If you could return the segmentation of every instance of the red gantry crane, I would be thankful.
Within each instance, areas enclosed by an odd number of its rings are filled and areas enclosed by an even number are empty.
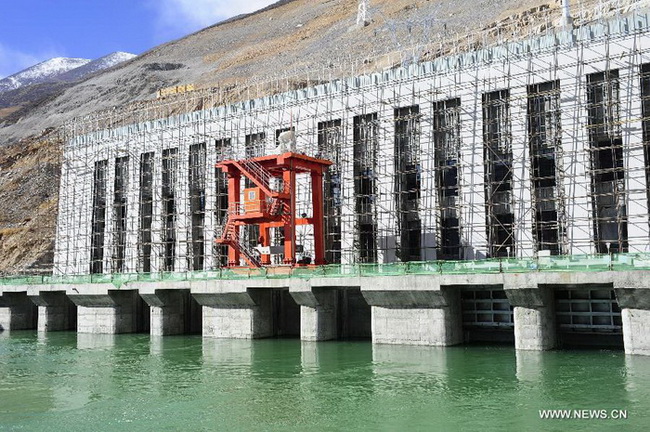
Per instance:
[[[333,162],[291,152],[272,155],[243,160],[226,160],[215,165],[228,175],[228,216],[220,237],[215,240],[218,244],[228,245],[228,267],[240,267],[240,258],[244,259],[251,268],[271,265],[270,245],[271,247],[270,228],[284,228],[284,264],[292,265],[296,263],[296,226],[301,225],[313,225],[314,247],[314,265],[325,265],[323,198],[323,175]],[[296,178],[297,174],[309,174],[311,178],[312,218],[296,214]],[[259,245],[261,253],[249,246],[245,240],[240,238],[240,226],[258,225],[260,229]],[[256,186],[245,190],[241,201],[241,177],[247,178]]]

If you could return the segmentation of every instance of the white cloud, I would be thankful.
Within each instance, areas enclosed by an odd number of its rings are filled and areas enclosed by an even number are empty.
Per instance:
[[[217,23],[223,20],[234,16],[253,12],[276,2],[278,0],[155,0],[151,4],[155,9],[158,16],[158,31],[161,37],[178,37],[188,33]]]
[[[37,53],[28,53],[13,49],[0,43],[0,79],[11,75],[36,64],[54,57],[61,56],[54,50],[47,50]]]

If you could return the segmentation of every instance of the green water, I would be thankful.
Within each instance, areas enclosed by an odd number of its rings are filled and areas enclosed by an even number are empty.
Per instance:
[[[0,430],[53,431],[99,431],[346,430],[398,431],[409,430],[579,430],[648,430],[650,426],[650,359],[611,351],[568,351],[516,353],[512,347],[464,347],[440,348],[375,345],[368,342],[340,342],[308,343],[292,340],[233,341],[204,339],[194,336],[151,338],[147,335],[79,335],[72,333],[7,332],[0,334]],[[540,409],[627,409],[627,420],[600,419],[540,420]]]

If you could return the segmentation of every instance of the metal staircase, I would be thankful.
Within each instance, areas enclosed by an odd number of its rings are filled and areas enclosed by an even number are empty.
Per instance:
[[[229,211],[225,223],[221,228],[221,232],[217,241],[218,243],[228,245],[239,251],[240,253],[250,266],[257,267],[261,267],[261,261],[257,251],[250,247],[250,245],[244,240],[242,240],[239,234],[239,228],[236,224],[236,218],[232,218],[240,213],[240,207],[238,203],[229,204]]]
[[[268,210],[270,215],[275,216],[286,214],[288,210],[288,205],[279,197],[282,193],[275,190],[271,187],[271,179],[274,178],[269,171],[254,160],[242,160],[235,163],[244,176],[249,179],[258,187],[271,199],[264,211]],[[225,223],[221,228],[221,234],[216,242],[228,245],[239,251],[248,264],[255,267],[261,267],[261,261],[258,252],[254,249],[244,240],[240,239],[237,221],[237,216],[242,214],[240,203],[230,203],[228,213]]]

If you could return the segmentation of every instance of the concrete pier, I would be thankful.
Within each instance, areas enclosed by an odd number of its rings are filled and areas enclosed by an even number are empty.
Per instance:
[[[0,293],[0,330],[23,330],[36,328],[37,322],[37,314],[36,307],[27,295],[26,289],[23,291],[4,291]]]
[[[124,283],[119,290],[111,284],[5,286],[0,297],[0,324],[5,330],[37,328],[41,331],[65,330],[74,326],[73,303],[77,306],[77,332],[115,334],[150,330],[154,336],[200,332],[207,338],[251,339],[271,337],[299,337],[305,341],[371,337],[374,343],[443,346],[468,342],[464,338],[465,326],[473,323],[463,315],[500,315],[492,321],[488,317],[476,320],[480,327],[514,327],[514,342],[517,350],[546,350],[592,339],[596,342],[582,345],[623,347],[628,354],[650,355],[650,287],[646,287],[650,271],[625,272],[610,271],[606,272],[561,272],[501,273],[466,275],[414,275],[340,278],[208,280]],[[463,304],[475,301],[464,310],[460,300],[463,292]],[[491,294],[468,296],[467,292]]]
[[[63,331],[75,329],[77,321],[77,311],[75,305],[67,296],[65,291],[42,291],[34,295],[28,292],[31,300],[38,308],[37,330],[40,332],[53,331]]]
[[[527,287],[506,287],[505,292],[511,304],[514,308],[514,316],[515,348],[519,350],[547,350],[556,347],[556,331],[552,292],[550,288]]]
[[[231,292],[210,294],[204,293],[194,293],[193,295],[197,302],[203,307],[202,322],[202,335],[205,337],[220,338],[251,339],[269,337],[273,336],[272,301],[272,290],[266,289],[248,289],[243,292]]]
[[[154,336],[177,335],[181,334],[200,333],[201,329],[200,324],[201,319],[200,315],[202,312],[200,307],[190,295],[190,291],[188,287],[187,289],[157,289],[152,292],[140,291],[140,295],[150,308],[150,334]]]
[[[319,341],[332,340],[338,338],[337,317],[337,287],[328,288],[324,287],[312,288],[306,287],[299,287],[303,289],[291,290],[291,295],[300,307],[300,338],[304,341]]]
[[[621,309],[621,316],[623,329],[624,347],[626,354],[631,354],[650,355],[650,288],[616,288],[615,290],[618,303]]]
[[[462,332],[459,289],[441,288],[434,278],[428,280],[418,277],[409,276],[405,277],[384,277],[378,280],[382,283],[370,283],[362,285],[362,292],[367,302],[372,308],[372,343],[443,346],[454,345],[462,342]]]
[[[139,322],[144,311],[139,303],[138,290],[121,290],[107,289],[106,293],[88,295],[78,294],[68,295],[77,307],[77,332],[82,333],[107,334],[132,333],[142,330]]]

